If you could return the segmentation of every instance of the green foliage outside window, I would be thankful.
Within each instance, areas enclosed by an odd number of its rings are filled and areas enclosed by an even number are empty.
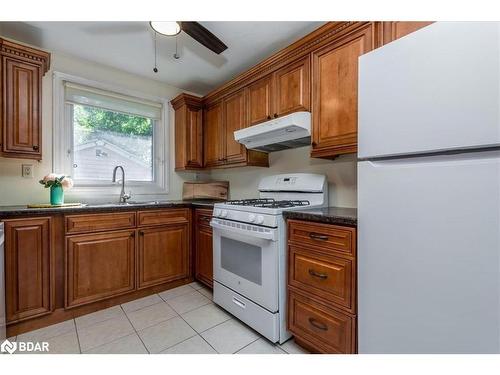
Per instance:
[[[153,132],[153,128],[152,119],[120,113],[98,108],[79,105],[74,105],[74,117],[80,126],[91,131],[97,130],[110,131],[123,134],[143,136],[151,136]]]

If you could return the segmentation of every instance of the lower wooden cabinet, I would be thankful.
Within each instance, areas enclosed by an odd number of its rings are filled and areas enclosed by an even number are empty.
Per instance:
[[[6,291],[6,310],[7,322],[11,323],[28,319],[51,313],[53,305],[53,291],[54,287],[51,221],[50,217],[7,220],[5,222],[5,269]]]
[[[304,294],[299,293],[289,290],[288,297],[288,329],[298,337],[307,346],[318,352],[327,353],[352,354],[356,352],[356,320],[353,316],[346,314],[327,305],[322,304]]]
[[[209,224],[212,216],[212,210],[202,209],[196,209],[195,214],[196,231],[195,238],[195,276],[197,280],[212,288],[213,286],[213,240],[212,229]]]
[[[356,228],[297,220],[287,220],[288,246],[288,328],[294,335],[297,342],[313,352],[350,354],[357,352],[356,328],[357,320],[356,290],[357,286],[356,257]]]
[[[121,231],[98,233],[70,236],[66,237],[66,307],[73,307],[101,300],[135,290],[134,276],[135,272],[135,230],[125,230]]]
[[[185,223],[166,225],[138,230],[138,288],[144,288],[174,280],[184,278],[189,276],[189,223],[186,219]]]

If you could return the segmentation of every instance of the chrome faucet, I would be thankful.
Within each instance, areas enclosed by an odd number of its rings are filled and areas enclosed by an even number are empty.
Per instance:
[[[131,196],[131,195],[125,193],[125,172],[123,167],[121,166],[115,166],[115,167],[113,171],[112,183],[116,182],[116,175],[117,169],[121,169],[122,173],[121,186],[121,190],[119,199],[119,203],[126,203],[129,198],[130,200]]]

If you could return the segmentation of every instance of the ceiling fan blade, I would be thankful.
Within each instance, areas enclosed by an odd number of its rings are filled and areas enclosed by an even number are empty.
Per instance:
[[[212,33],[198,22],[179,22],[182,31],[186,32],[190,36],[201,44],[215,53],[219,54],[228,48],[225,44]]]

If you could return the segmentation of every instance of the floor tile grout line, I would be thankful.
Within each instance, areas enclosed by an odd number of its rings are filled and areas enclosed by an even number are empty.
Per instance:
[[[259,337],[251,342],[245,345],[239,349],[235,352],[231,353],[233,354],[237,354],[242,350],[250,345],[254,343],[262,338],[262,336]]]
[[[107,318],[101,321],[90,324],[80,328],[81,329],[85,329],[94,325],[98,324],[114,319],[118,318],[120,316],[112,316],[114,317]],[[81,317],[92,314],[109,309],[109,308],[118,307],[116,306],[120,307],[120,310],[124,313],[123,309],[121,309],[121,306],[122,305],[118,304],[102,310],[98,310],[92,313],[87,314],[80,316]],[[79,317],[76,318],[74,318],[76,327],[78,331],[78,326],[76,322],[76,321]]]
[[[76,322],[74,318],[72,318],[75,331],[77,337],[78,347],[79,345],[79,350],[80,354],[83,354],[81,347],[81,345],[79,337],[78,330],[76,326]]]
[[[168,291],[176,289],[186,285],[187,286],[188,286],[194,291],[198,291],[192,287],[188,284],[184,284],[180,286],[175,288],[169,289],[163,292],[168,292]],[[184,293],[172,298],[173,299],[177,298],[178,297],[182,296],[189,293],[193,293],[190,291],[185,293]],[[163,298],[160,293],[164,293],[162,292],[158,293],[157,293],[160,298],[165,302],[167,302],[167,299]]]
[[[132,327],[135,333],[139,339],[146,350],[148,354],[151,354],[150,350],[148,348],[145,344],[135,327],[126,313],[123,309],[123,308],[120,304],[120,307],[125,315],[127,319]],[[148,326],[147,328],[149,328]]]
[[[184,320],[187,325],[193,329],[194,333],[195,331],[197,335],[201,337],[201,339],[207,343],[217,354],[220,354],[197,330],[193,327],[179,314],[179,315],[183,321]],[[207,305],[204,305],[199,308],[205,306]],[[166,350],[169,348],[165,349]],[[194,311],[193,309],[192,311]],[[220,324],[222,324],[221,322]]]

